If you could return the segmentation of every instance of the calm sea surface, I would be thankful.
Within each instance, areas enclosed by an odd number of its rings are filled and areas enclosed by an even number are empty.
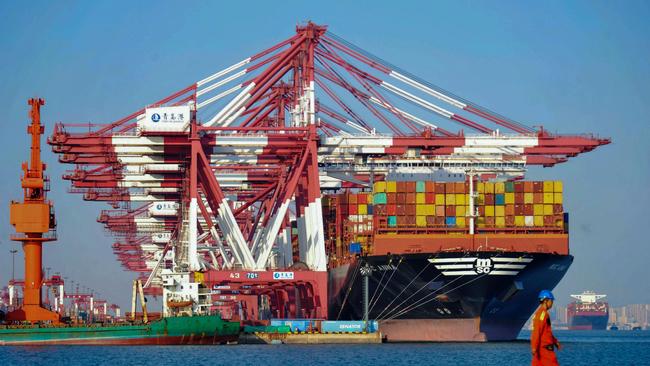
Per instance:
[[[50,366],[67,365],[157,365],[189,366],[208,365],[378,365],[526,365],[530,363],[528,332],[522,332],[520,341],[482,344],[458,343],[424,344],[342,345],[243,345],[217,346],[150,346],[110,347],[59,346],[47,347],[0,347],[0,366],[19,365],[45,365]],[[591,332],[557,331],[556,334],[565,347],[558,354],[561,365],[650,365],[650,331],[595,331]]]

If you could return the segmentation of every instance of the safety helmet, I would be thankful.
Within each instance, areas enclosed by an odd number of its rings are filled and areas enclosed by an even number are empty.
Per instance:
[[[554,299],[554,297],[551,291],[549,290],[541,290],[538,296],[539,300],[542,301],[545,299],[555,300]]]

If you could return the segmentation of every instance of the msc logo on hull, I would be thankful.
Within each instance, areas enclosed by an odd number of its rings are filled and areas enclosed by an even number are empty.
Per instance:
[[[515,276],[531,262],[534,258],[520,257],[504,257],[494,256],[489,258],[473,257],[441,258],[433,258],[427,259],[445,276],[455,276],[498,275]]]

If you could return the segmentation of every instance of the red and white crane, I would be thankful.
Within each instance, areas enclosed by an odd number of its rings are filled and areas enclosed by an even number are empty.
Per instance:
[[[165,286],[171,295],[190,296],[186,293],[177,293],[179,284],[193,281],[189,273],[203,273],[204,279],[230,287],[264,284],[285,292],[288,282],[318,309],[313,314],[326,314],[326,281],[327,259],[321,201],[321,190],[352,186],[362,187],[385,175],[417,172],[423,174],[456,173],[515,179],[523,176],[529,165],[553,166],[611,141],[591,135],[560,135],[532,128],[463,99],[390,64],[329,32],[326,27],[310,23],[296,27],[296,35],[212,74],[111,123],[58,124],[48,141],[62,162],[76,165],[64,178],[71,181],[71,192],[83,194],[84,200],[107,201],[114,209],[102,211],[99,220],[118,238],[113,249],[126,268],[149,276],[145,288]],[[298,260],[303,271],[277,285],[281,270],[295,266]],[[249,279],[238,278],[242,270],[252,274]]]

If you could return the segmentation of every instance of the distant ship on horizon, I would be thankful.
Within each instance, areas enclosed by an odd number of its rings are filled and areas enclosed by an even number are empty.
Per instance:
[[[607,295],[601,294],[597,294],[593,291],[585,291],[581,294],[573,294],[570,296],[577,300],[569,304],[567,309],[569,330],[606,330],[609,317],[609,303],[602,301]]]

